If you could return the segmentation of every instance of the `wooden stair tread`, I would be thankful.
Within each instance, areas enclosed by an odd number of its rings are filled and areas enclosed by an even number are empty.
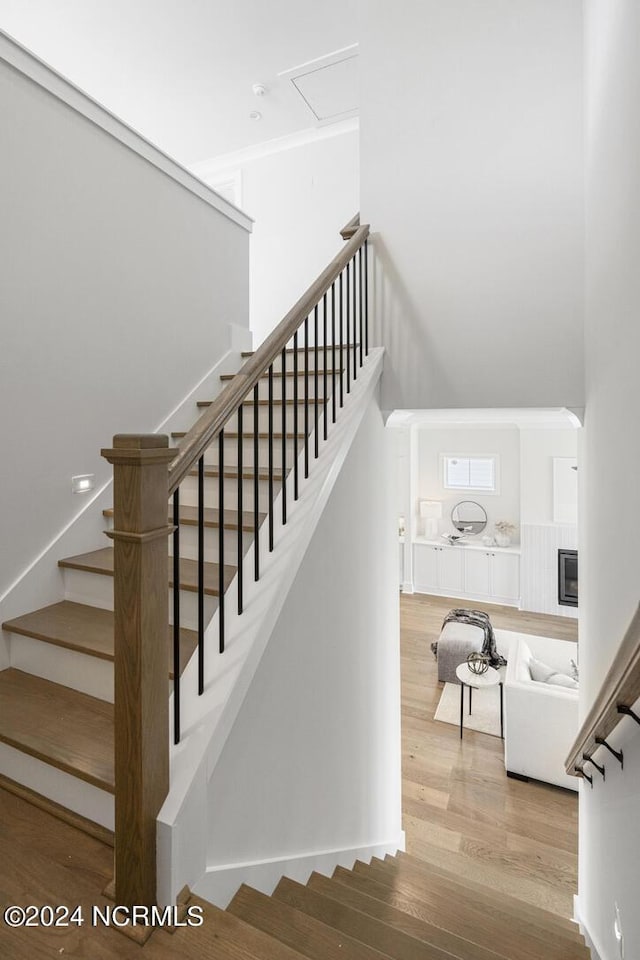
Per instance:
[[[179,515],[180,524],[189,525],[198,525],[198,508],[195,506],[181,505]],[[204,527],[219,528],[220,524],[220,509],[204,507]],[[239,525],[239,515],[237,510],[224,510],[224,529],[237,530]],[[249,531],[254,531],[254,515],[252,511],[244,511],[242,515],[242,530]],[[113,518],[114,512],[113,508],[103,509],[103,515],[107,518]],[[266,513],[259,513],[258,518],[259,525],[266,519]],[[173,522],[173,512],[170,507],[168,514],[168,522]]]
[[[470,960],[506,960],[506,955],[486,948],[418,917],[376,899],[368,893],[364,893],[318,873],[313,872],[307,884],[308,888],[316,891],[370,917],[374,917],[387,925],[427,944],[435,946],[457,958]]]
[[[219,478],[220,472],[217,466],[205,466],[204,475],[207,478]],[[238,479],[239,475],[239,471],[231,466],[224,469],[224,477],[228,479]],[[244,480],[253,480],[256,472],[252,469],[243,469],[242,476]],[[282,472],[280,468],[273,467],[273,479],[278,481],[282,480]],[[269,475],[267,471],[259,469],[258,476],[258,480],[269,480]],[[197,468],[191,471],[186,475],[197,477],[198,472]]]
[[[243,884],[226,909],[257,927],[313,960],[340,960],[345,957],[355,960],[381,960],[385,955],[345,935],[284,903],[259,892]]]
[[[445,896],[458,901],[461,913],[480,911],[484,913],[490,911],[493,916],[506,924],[516,921],[536,936],[545,936],[549,934],[583,945],[578,929],[568,930],[550,913],[542,916],[538,914],[531,915],[523,902],[523,910],[504,902],[501,893],[487,889],[482,897],[463,882],[453,886],[445,877],[430,874],[428,869],[423,871],[407,861],[397,862],[392,858],[388,861],[381,861],[374,858],[370,864],[355,863],[354,870],[394,889],[406,882],[407,888],[416,890],[430,890],[439,896]]]
[[[305,435],[304,431],[300,431],[296,434],[292,431],[286,432],[286,438],[292,440],[295,438],[304,440]],[[240,435],[238,431],[228,431],[224,430],[224,439],[238,439]],[[185,437],[189,431],[173,431],[170,436],[174,439],[179,439]],[[252,440],[255,435],[253,431],[243,430],[242,437],[246,440]],[[258,431],[258,439],[268,439],[270,434],[266,431]],[[280,432],[274,432],[272,435],[274,439],[281,440],[284,435]]]
[[[85,694],[9,667],[0,673],[0,740],[26,753],[109,792],[114,793],[114,744],[113,705]]]
[[[272,896],[359,941],[382,952],[387,956],[404,960],[451,960],[452,954],[403,932],[338,901],[326,897],[309,887],[298,883],[285,877],[281,880]]]
[[[63,568],[80,570],[103,575],[113,576],[113,548],[107,547],[58,561],[58,565]],[[197,561],[186,559],[180,559],[180,588],[188,591],[197,592],[198,586],[198,566]],[[204,566],[205,595],[218,596],[218,578],[219,564],[205,561]],[[224,568],[224,585],[225,591],[235,575],[237,567],[225,563]],[[168,558],[169,576],[169,585],[173,587],[172,564],[172,558]]]
[[[209,933],[209,940],[216,952],[211,954],[211,960],[218,957],[218,947],[229,949],[234,957],[242,958],[249,957],[259,960],[302,960],[303,955],[228,911],[224,911],[193,894],[189,900],[190,905],[197,905],[202,907],[205,919],[202,929],[205,935]],[[190,937],[189,930],[186,937]],[[202,941],[203,948],[206,941]],[[210,954],[201,954],[202,957]]]
[[[546,879],[549,870],[534,856],[532,863],[527,863],[521,853],[504,845],[494,845],[489,841],[484,843],[479,839],[472,842],[466,841],[461,848],[452,850],[427,842],[418,842],[419,857],[426,862],[482,885],[492,887],[495,891],[510,895],[516,891],[518,897],[545,909],[557,910],[555,904],[561,903],[567,913],[570,908],[575,881],[572,875],[565,877],[566,897],[559,897],[559,885],[554,881],[553,887]],[[549,902],[555,907],[548,907]]]
[[[254,355],[255,351],[243,351],[240,355],[244,358],[250,357]],[[323,355],[324,353],[324,346],[318,346],[318,354]],[[315,347],[309,345],[308,349],[310,354],[315,354]],[[292,354],[296,352],[293,348],[287,348],[285,352],[288,354]],[[304,347],[298,347],[297,352],[304,354],[305,350]],[[346,351],[348,342],[344,341],[343,346],[343,350]],[[330,353],[331,347],[327,346],[327,353]],[[349,344],[350,349],[353,349],[354,343]],[[339,350],[339,344],[336,344],[336,350]],[[359,342],[354,345],[359,348]]]
[[[496,907],[515,916],[528,918],[551,928],[557,928],[560,932],[570,936],[579,942],[583,942],[578,926],[569,919],[492,888],[481,885],[473,881],[450,872],[405,853],[400,853],[395,857],[387,856],[383,862],[375,858],[372,862],[388,864],[391,869],[400,872],[406,867],[415,871],[427,880],[431,878],[455,891],[464,891],[465,896],[483,903],[489,908]]]
[[[110,661],[114,660],[114,615],[112,611],[64,600],[2,623],[2,629],[102,659]],[[181,673],[186,666],[197,645],[197,631],[180,628],[180,651]],[[169,676],[173,678],[173,653],[171,643],[168,643],[168,654]],[[173,628],[169,627],[169,641],[173,639]]]
[[[326,397],[321,398],[309,397],[307,401],[308,405],[312,405],[316,404],[320,406],[328,403],[330,398]],[[215,401],[209,400],[197,402],[197,408],[207,408]],[[258,399],[258,406],[269,406],[269,400],[267,399]],[[281,406],[283,402],[280,398],[274,398],[272,402],[273,406]],[[256,405],[253,400],[246,400],[242,402],[244,407]],[[305,405],[305,397],[298,397],[297,405]],[[291,398],[286,398],[286,405],[294,405],[294,400]]]
[[[292,378],[297,375],[299,377],[304,375],[304,370],[298,370],[297,374],[292,371],[279,371],[273,370],[273,379],[287,377]],[[227,374],[219,376],[221,381],[232,381],[237,374]],[[326,367],[327,376],[332,375],[335,371],[336,375],[340,373],[340,368],[333,368]],[[268,373],[261,375],[261,381],[268,381]],[[314,348],[309,348],[309,355],[314,356]],[[319,348],[319,355],[324,356],[324,348]],[[324,375],[325,367],[319,368],[319,373]],[[331,347],[327,347],[327,357],[331,354]],[[337,352],[340,347],[336,347]],[[304,350],[301,352],[304,354]]]
[[[439,893],[422,884],[404,879],[396,879],[394,886],[387,886],[376,878],[356,871],[350,872],[338,867],[333,877],[340,882],[365,892],[376,898],[468,939],[516,960],[538,960],[542,955],[548,960],[579,960],[588,956],[581,945],[559,937],[554,933],[545,934],[521,920],[516,924],[511,921],[497,920],[494,913],[488,913],[461,900],[453,899],[447,889]]]

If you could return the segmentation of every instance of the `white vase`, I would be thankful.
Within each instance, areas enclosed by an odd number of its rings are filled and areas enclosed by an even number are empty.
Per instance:
[[[511,538],[509,534],[507,534],[496,532],[495,537],[495,541],[498,547],[505,547],[509,546],[511,542]]]

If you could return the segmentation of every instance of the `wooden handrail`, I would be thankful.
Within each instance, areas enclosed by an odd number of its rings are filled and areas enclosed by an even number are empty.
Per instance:
[[[169,480],[168,495],[172,494],[201,457],[265,372],[280,354],[300,326],[367,238],[369,234],[369,224],[355,227],[346,245],[308,289],[258,349],[243,365],[233,379],[206,410],[179,444],[179,453],[169,467]],[[342,235],[351,230],[358,215],[343,228]]]
[[[344,240],[348,240],[353,236],[360,225],[360,214],[359,212],[341,229],[340,234]]]
[[[628,628],[618,651],[589,713],[585,720],[566,760],[565,767],[567,774],[579,776],[584,754],[590,756],[597,748],[596,738],[606,739],[622,719],[617,705],[632,706],[640,697],[640,608],[639,606]]]

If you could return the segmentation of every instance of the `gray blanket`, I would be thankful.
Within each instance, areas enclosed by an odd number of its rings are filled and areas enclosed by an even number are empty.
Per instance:
[[[489,615],[482,611],[462,608],[454,608],[446,615],[442,626],[452,621],[465,623],[479,628],[483,631],[484,637],[482,653],[488,657],[489,663],[492,667],[498,667],[506,664],[506,659],[497,652],[495,636]],[[430,645],[433,653],[437,658],[437,641]]]

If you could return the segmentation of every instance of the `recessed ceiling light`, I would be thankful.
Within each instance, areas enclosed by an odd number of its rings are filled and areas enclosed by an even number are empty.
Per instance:
[[[262,114],[260,112],[256,111],[251,111],[249,114],[249,118],[255,121],[257,121],[261,119],[262,118]]]
[[[262,83],[254,83],[252,86],[252,90],[255,96],[262,97],[266,95],[267,91],[266,86]]]

